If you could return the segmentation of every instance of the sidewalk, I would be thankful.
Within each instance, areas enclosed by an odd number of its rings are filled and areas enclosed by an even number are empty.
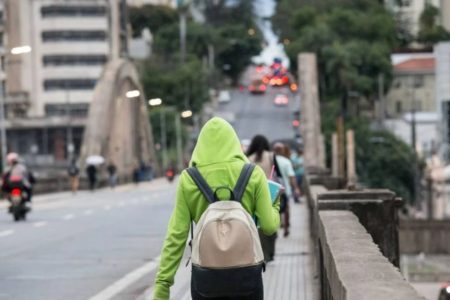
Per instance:
[[[263,276],[264,280],[265,295],[263,299],[272,300],[314,300],[318,299],[314,288],[317,284],[318,279],[314,279],[312,249],[309,234],[307,208],[303,201],[302,205],[294,204],[291,205],[291,233],[289,237],[283,238],[280,230],[280,236],[277,240],[275,260],[268,265],[266,271]],[[171,299],[182,300],[190,300],[190,267],[185,267],[186,261],[189,256],[189,249],[187,249],[179,269],[175,278],[175,283],[171,290]],[[152,300],[153,287],[151,287],[137,300]]]

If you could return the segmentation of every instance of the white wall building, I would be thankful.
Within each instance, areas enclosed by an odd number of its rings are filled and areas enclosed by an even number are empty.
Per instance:
[[[411,34],[416,35],[419,30],[420,21],[419,23],[420,16],[425,7],[426,4],[429,3],[438,8],[441,8],[441,3],[449,0],[400,0],[402,1],[394,0],[386,0],[385,3],[388,8],[396,14],[401,16],[402,18],[408,25],[409,30]]]
[[[444,145],[444,149],[446,153],[449,153],[450,147],[450,42],[443,42],[438,44],[434,46],[434,51],[436,59],[436,106],[441,119],[441,132]]]
[[[127,49],[127,20],[125,0],[42,0],[38,1],[20,0],[6,0],[8,49],[23,45],[31,45],[32,52],[20,55],[7,54],[6,71],[7,75],[6,94],[6,110],[9,123],[8,148],[23,154],[29,153],[30,149],[37,153],[54,154],[58,161],[67,157],[68,138],[65,127],[72,127],[75,148],[79,148],[83,128],[89,105],[92,100],[93,90],[105,64],[110,60],[126,53]]]
[[[127,0],[128,5],[132,6],[136,6],[138,7],[149,4],[154,5],[160,5],[172,7],[176,7],[176,0]]]

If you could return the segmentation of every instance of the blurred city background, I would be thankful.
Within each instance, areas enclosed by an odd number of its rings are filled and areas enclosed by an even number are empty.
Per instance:
[[[201,126],[214,115],[226,119],[236,130],[245,151],[254,135],[263,134],[272,142],[279,141],[304,151],[306,175],[302,185],[303,202],[290,213],[296,233],[278,242],[278,256],[266,279],[266,299],[335,299],[340,290],[375,293],[377,286],[386,285],[386,295],[368,299],[450,299],[450,0],[45,0],[0,0],[0,137],[2,172],[6,170],[6,155],[13,151],[34,175],[32,210],[26,222],[14,222],[8,213],[8,194],[0,204],[0,299],[150,299],[160,249],[175,196],[176,174],[187,166]],[[359,286],[347,278],[363,276],[340,260],[344,254],[333,248],[333,235],[346,239],[348,245],[370,243],[374,258],[361,263],[359,269],[377,270],[378,274],[366,273],[373,287]],[[189,273],[182,262],[172,299],[189,299]],[[363,248],[353,247],[355,261],[369,256]],[[351,233],[361,229],[368,238],[355,241]],[[343,221],[342,229],[333,225],[333,217]],[[386,265],[373,265],[382,258]],[[399,286],[391,287],[388,282],[399,282]],[[95,182],[88,185],[94,172]]]

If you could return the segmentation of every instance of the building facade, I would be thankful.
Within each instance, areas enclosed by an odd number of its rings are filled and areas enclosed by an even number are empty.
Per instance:
[[[79,152],[84,127],[90,103],[92,99],[94,87],[102,72],[104,65],[111,59],[126,55],[127,51],[127,16],[125,0],[42,0],[38,1],[20,0],[5,0],[7,42],[6,51],[6,108],[9,151],[16,151],[35,162],[52,163],[65,161]],[[18,55],[11,54],[9,49],[24,45],[31,46],[31,52]]]
[[[440,0],[440,5],[441,19],[441,23],[444,28],[448,31],[450,31],[450,0]]]
[[[435,59],[432,54],[424,54],[416,56],[412,55],[406,56],[393,65],[393,81],[390,89],[387,95],[387,114],[389,118],[396,118],[413,111],[424,112],[436,112],[435,91]]]
[[[404,22],[410,33],[415,36],[418,33],[420,25],[419,19],[421,14],[425,8],[426,4],[431,4],[439,9],[441,7],[441,3],[449,0],[400,0],[402,1],[394,0],[386,0],[385,3],[386,7],[396,15],[400,19]]]
[[[434,46],[434,51],[436,59],[436,104],[441,121],[441,132],[443,144],[443,149],[444,155],[447,159],[450,152],[450,42],[442,42]]]

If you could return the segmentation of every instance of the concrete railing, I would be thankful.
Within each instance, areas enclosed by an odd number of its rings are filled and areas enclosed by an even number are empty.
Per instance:
[[[343,180],[329,176],[327,172],[319,169],[309,168],[303,186],[310,209],[311,234],[313,238],[315,250],[318,258],[316,266],[321,280],[321,299],[325,300],[332,299],[336,300],[353,299],[423,299],[403,277],[398,269],[399,261],[399,246],[397,210],[401,201],[389,190],[363,190],[353,191],[343,190]]]

